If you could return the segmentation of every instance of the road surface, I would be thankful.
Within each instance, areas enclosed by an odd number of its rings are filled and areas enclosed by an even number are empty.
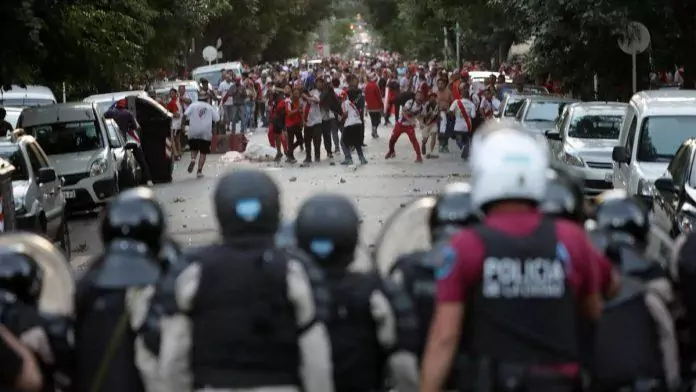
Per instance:
[[[407,137],[403,135],[396,146],[397,156],[389,161],[384,159],[391,128],[382,126],[379,130],[381,138],[372,140],[368,132],[366,154],[369,163],[355,170],[338,164],[343,156],[336,157],[334,166],[327,160],[304,169],[297,165],[251,162],[228,162],[220,155],[210,155],[204,171],[206,177],[199,179],[185,171],[189,161],[187,155],[174,168],[174,181],[170,184],[155,185],[154,189],[166,210],[168,222],[168,231],[182,246],[192,246],[205,244],[218,239],[216,222],[212,206],[212,194],[218,177],[227,171],[242,168],[254,167],[265,170],[273,176],[281,187],[284,217],[293,217],[303,201],[311,195],[320,192],[335,192],[349,196],[357,204],[363,219],[361,242],[366,249],[372,244],[382,225],[397,208],[419,196],[435,193],[447,183],[465,180],[468,175],[466,164],[460,159],[454,142],[449,143],[452,153],[440,155],[439,159],[425,160],[423,164],[414,163],[415,157]],[[75,267],[82,268],[89,259],[102,250],[96,213],[72,219],[70,225],[73,252],[72,263]],[[260,130],[249,138],[251,142],[267,145],[266,132]],[[304,153],[298,152],[297,157],[304,157]]]

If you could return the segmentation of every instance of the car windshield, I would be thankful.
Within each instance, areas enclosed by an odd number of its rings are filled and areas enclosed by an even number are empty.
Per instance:
[[[573,117],[568,132],[568,137],[574,138],[591,139],[618,139],[621,125],[623,119],[623,115],[603,115],[582,114]]]
[[[524,102],[524,99],[520,97],[509,97],[504,110],[504,117],[514,117]]]
[[[524,121],[536,121],[555,122],[562,111],[562,109],[569,103],[565,102],[543,101],[532,101],[530,106],[526,114]]]
[[[48,155],[55,155],[96,150],[102,148],[104,145],[102,138],[95,121],[87,121],[83,122],[74,122],[39,125],[25,128],[25,131],[35,136],[39,144]]]
[[[24,98],[23,98],[20,97],[16,98],[0,98],[0,105],[7,106],[22,107],[43,106],[55,104],[55,101],[51,99]]]
[[[12,174],[12,181],[23,181],[29,179],[26,164],[18,145],[13,145],[9,147],[6,146],[0,147],[0,157],[5,160],[9,162],[13,165],[15,169]]]
[[[97,102],[97,105],[102,113],[106,113],[111,107],[115,105],[115,101],[110,101],[112,100],[108,101]]]
[[[656,162],[670,162],[677,150],[685,140],[696,137],[696,116],[654,116],[645,118],[641,126],[640,136],[637,154],[637,161]]]
[[[198,91],[195,89],[187,89],[185,92],[186,97],[187,97],[193,102],[199,101],[198,100]],[[161,90],[156,93],[157,98],[161,98],[165,103],[169,101],[169,92],[170,90],[163,91]]]
[[[6,115],[5,120],[11,124],[13,128],[16,128],[21,111],[7,111]]]
[[[204,79],[208,80],[209,84],[213,86],[218,86],[218,85],[222,78],[222,72],[221,70],[217,70],[215,71],[211,71],[202,73],[198,73],[194,76],[195,80],[200,82],[200,79]]]

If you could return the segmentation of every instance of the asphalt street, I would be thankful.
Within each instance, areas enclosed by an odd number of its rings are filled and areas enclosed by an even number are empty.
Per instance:
[[[184,247],[200,245],[215,241],[218,237],[217,226],[212,205],[212,194],[219,176],[228,171],[243,168],[259,168],[268,172],[276,179],[282,191],[284,217],[292,218],[305,198],[320,192],[334,192],[348,196],[357,204],[363,219],[361,242],[366,250],[373,243],[383,224],[401,206],[418,197],[438,192],[447,183],[466,180],[468,173],[466,165],[461,159],[454,143],[450,143],[451,154],[440,154],[440,159],[427,159],[421,164],[414,163],[415,155],[405,134],[401,137],[396,147],[397,157],[390,160],[383,159],[392,127],[380,126],[380,139],[370,139],[368,130],[366,154],[369,164],[354,169],[338,165],[343,156],[337,156],[333,163],[326,159],[309,167],[268,162],[229,162],[220,155],[210,155],[204,171],[205,177],[200,179],[185,171],[189,160],[187,155],[177,163],[174,172],[174,181],[170,184],[155,185],[154,190],[166,210],[170,235]],[[70,223],[72,246],[72,264],[79,269],[102,249],[99,233],[98,212],[73,218]],[[250,137],[250,142],[267,145],[266,130],[260,129]],[[297,156],[304,157],[302,151]]]

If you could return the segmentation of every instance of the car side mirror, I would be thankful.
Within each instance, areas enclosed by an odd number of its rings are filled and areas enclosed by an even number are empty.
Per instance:
[[[37,174],[37,180],[39,184],[41,184],[51,182],[56,180],[57,176],[55,170],[52,168],[40,168]]]
[[[560,133],[549,130],[548,130],[544,133],[547,139],[557,141],[561,141],[561,137]]]
[[[626,164],[630,162],[630,158],[628,150],[623,146],[616,146],[613,148],[612,155],[612,159],[614,162],[621,163],[626,163]]]
[[[657,190],[670,193],[674,193],[678,192],[678,189],[674,182],[671,178],[667,177],[663,177],[658,179],[654,182],[654,186]]]

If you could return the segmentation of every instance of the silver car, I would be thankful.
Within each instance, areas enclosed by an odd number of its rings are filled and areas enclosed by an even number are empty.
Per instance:
[[[572,172],[584,180],[585,193],[591,197],[613,187],[610,178],[612,171],[612,149],[617,145],[622,122],[625,116],[627,105],[623,103],[589,102],[570,104],[565,109],[554,130],[547,131],[546,135],[552,160],[565,166]]]
[[[562,113],[565,106],[569,104],[579,102],[579,100],[568,98],[553,96],[530,96],[525,98],[524,102],[518,111],[515,117],[516,121],[522,124],[525,129],[534,135],[543,135],[546,131],[554,129],[556,121]]]

